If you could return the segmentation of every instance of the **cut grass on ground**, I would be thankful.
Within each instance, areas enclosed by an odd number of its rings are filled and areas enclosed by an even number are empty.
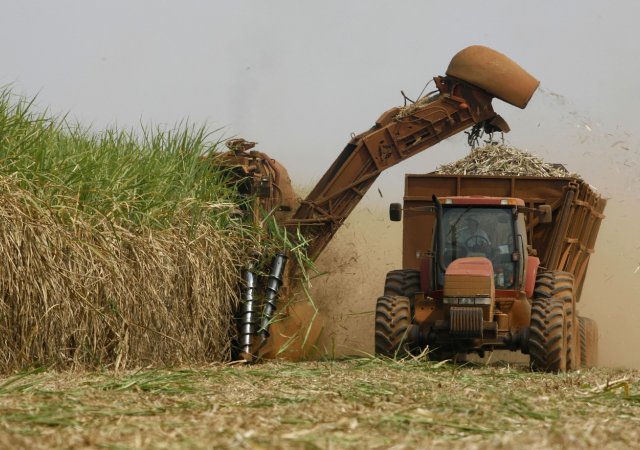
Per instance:
[[[640,439],[640,371],[596,369],[560,375],[532,373],[524,366],[458,366],[417,361],[394,361],[375,359],[356,359],[336,362],[272,363],[255,366],[220,366],[170,370],[147,370],[82,374],[32,371],[0,379],[0,447],[7,448],[388,448],[444,447],[449,448],[504,448],[525,447],[548,448],[632,448]]]

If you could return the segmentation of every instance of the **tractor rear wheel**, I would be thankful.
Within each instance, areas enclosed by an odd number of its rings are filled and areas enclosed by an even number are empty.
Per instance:
[[[560,297],[564,302],[566,323],[566,371],[577,370],[581,367],[580,358],[579,325],[577,311],[574,299],[573,287],[574,279],[573,274],[566,272],[555,272],[556,278],[555,288],[556,292],[555,297]]]
[[[567,272],[541,272],[536,281],[535,297],[532,303],[529,337],[529,350],[531,367],[535,370],[550,372],[562,372],[577,368],[577,339],[574,339],[574,323],[577,317],[574,313],[573,288],[573,275]]]
[[[598,330],[597,323],[592,319],[584,317],[578,317],[579,325],[580,360],[581,366],[587,368],[596,367],[598,358]]]
[[[375,353],[379,355],[393,358],[405,356],[408,352],[407,340],[412,318],[409,298],[402,296],[388,296],[386,295],[378,298],[376,306],[375,327]]]

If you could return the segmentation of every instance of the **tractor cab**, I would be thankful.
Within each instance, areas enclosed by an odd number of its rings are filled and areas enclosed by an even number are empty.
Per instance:
[[[491,263],[495,288],[505,290],[519,290],[522,284],[526,257],[526,235],[523,215],[518,213],[518,207],[524,206],[522,199],[508,198],[479,197],[445,197],[438,200],[436,234],[433,241],[433,253],[435,257],[435,290],[444,288],[445,273],[452,263],[462,258],[484,258]]]

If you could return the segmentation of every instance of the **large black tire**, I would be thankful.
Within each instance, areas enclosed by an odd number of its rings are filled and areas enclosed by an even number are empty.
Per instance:
[[[376,306],[375,327],[375,353],[379,355],[393,358],[405,356],[408,352],[407,340],[408,336],[409,328],[411,324],[411,306],[408,298],[404,296],[383,296],[378,298]]]
[[[568,371],[580,369],[580,360],[579,325],[575,299],[574,275],[568,272],[557,271],[552,273],[555,279],[555,287],[553,296],[563,301],[565,306],[566,328],[566,370]]]
[[[567,328],[566,332],[567,346],[567,361],[566,366],[568,371],[580,369],[581,365],[580,361],[579,330],[577,311],[575,307],[575,303],[569,303],[565,302],[565,313],[567,320]]]
[[[420,273],[418,270],[410,269],[404,269],[400,270],[394,270],[387,273],[384,289],[384,296],[403,296],[413,300],[416,293],[421,291],[420,280]]]
[[[576,341],[573,337],[573,323],[576,319],[573,304],[573,275],[567,272],[559,272],[543,272],[539,274],[536,281],[535,296],[532,304],[529,341],[530,362],[532,369],[547,372],[562,372],[573,369],[578,367]]]
[[[598,362],[598,328],[596,322],[590,318],[582,317],[578,317],[579,325],[580,360],[581,366],[587,368],[596,367]]]

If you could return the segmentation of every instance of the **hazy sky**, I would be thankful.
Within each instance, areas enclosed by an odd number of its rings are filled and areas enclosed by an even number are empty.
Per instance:
[[[225,137],[236,135],[260,142],[260,149],[286,164],[295,183],[306,184],[318,179],[348,141],[350,133],[367,130],[384,110],[402,103],[400,89],[415,97],[432,76],[443,74],[453,54],[471,44],[485,44],[508,55],[543,82],[528,108],[523,111],[496,100],[493,107],[513,126],[508,142],[533,151],[551,162],[563,162],[608,194],[623,191],[636,198],[640,171],[637,77],[640,72],[640,34],[637,30],[640,1],[463,1],[453,2],[417,1],[121,1],[2,1],[0,20],[1,84],[12,83],[14,92],[38,96],[38,104],[55,112],[70,112],[73,118],[99,129],[109,124],[135,128],[141,123],[172,124],[186,118],[224,130]],[[400,200],[403,173],[431,171],[435,165],[457,159],[468,151],[463,137],[454,138],[384,174],[379,184],[387,202]]]

